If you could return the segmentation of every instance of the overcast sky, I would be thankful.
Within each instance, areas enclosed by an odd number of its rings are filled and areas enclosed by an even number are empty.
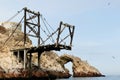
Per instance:
[[[83,59],[89,61],[87,62],[99,69],[100,71],[101,72],[106,75],[113,74],[120,75],[120,0],[0,0],[0,21],[5,21],[15,14],[16,12],[20,10],[24,7],[27,7],[32,10],[36,11],[40,11],[48,21],[53,27],[53,28],[57,28],[59,24],[60,21],[62,21],[75,25],[75,34],[73,43],[73,47],[72,51],[63,51],[66,53],[74,55],[79,57]],[[62,54],[62,53],[63,52],[59,53]]]

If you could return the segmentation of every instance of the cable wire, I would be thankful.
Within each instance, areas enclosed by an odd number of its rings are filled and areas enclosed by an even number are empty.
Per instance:
[[[23,17],[17,25],[16,27],[11,34],[6,40],[3,45],[4,48],[5,45],[13,35],[22,21],[24,17],[23,15]]]
[[[44,20],[42,16],[41,17],[42,21],[45,27],[49,34],[51,34]],[[52,42],[54,43],[55,41],[52,36],[50,37]],[[48,36],[49,38],[49,35]]]
[[[44,20],[50,28],[54,31],[55,31],[52,27],[47,21],[45,17]]]
[[[19,11],[14,15],[5,22],[8,22],[12,20],[12,19],[16,17],[19,13],[23,11],[23,9]]]
[[[52,27],[48,22],[45,17],[44,20],[51,29],[52,30],[55,32],[55,31]],[[61,34],[62,33],[65,27],[61,30]],[[58,34],[56,32],[55,34],[58,36]],[[62,42],[61,36],[60,39]]]

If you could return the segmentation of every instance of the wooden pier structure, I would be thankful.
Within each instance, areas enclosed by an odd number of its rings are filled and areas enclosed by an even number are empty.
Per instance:
[[[38,59],[38,68],[40,68],[40,58],[41,54],[45,51],[49,51],[54,50],[59,51],[63,49],[67,50],[71,50],[72,48],[72,44],[74,32],[75,27],[72,25],[70,25],[66,23],[60,22],[60,24],[57,30],[53,32],[54,33],[48,35],[46,39],[43,41],[42,37],[41,39],[41,33],[40,35],[41,30],[39,29],[41,29],[40,20],[41,15],[40,12],[35,12],[30,10],[26,8],[23,8],[24,14],[24,18],[23,16],[24,22],[24,48],[14,49],[10,50],[12,51],[15,56],[16,54],[16,56],[19,61],[22,60],[24,65],[24,69],[29,69],[27,68],[31,69],[32,67],[32,54],[37,53]],[[26,37],[29,36],[37,38],[37,45],[38,46],[34,47],[27,48],[26,43]],[[45,42],[49,39],[55,35],[53,34],[57,34],[57,36],[55,42],[51,44],[45,44]],[[67,34],[68,34],[68,35],[61,39],[60,37],[62,33],[65,29],[66,28],[67,28],[69,33],[65,33]],[[64,40],[68,38],[69,36],[69,44],[64,44],[62,43]],[[28,34],[27,32],[27,28],[31,30],[29,32]],[[31,21],[34,19],[36,19],[36,22]],[[30,33],[31,31],[32,33],[31,35]],[[37,29],[37,30],[35,29],[36,27]],[[28,16],[29,14],[29,18]]]

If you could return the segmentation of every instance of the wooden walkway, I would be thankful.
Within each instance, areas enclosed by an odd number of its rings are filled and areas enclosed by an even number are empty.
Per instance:
[[[51,45],[47,45],[35,47],[27,48],[14,49],[10,50],[12,51],[15,56],[16,54],[16,56],[19,61],[22,60],[23,60],[24,68],[24,69],[28,68],[31,69],[32,67],[32,54],[37,53],[38,59],[38,68],[40,68],[40,57],[42,53],[42,52],[46,51],[57,50],[55,51],[60,51],[62,49],[71,50],[71,46],[62,45],[60,44],[56,46],[57,45],[53,44]],[[29,59],[28,57],[29,55]]]

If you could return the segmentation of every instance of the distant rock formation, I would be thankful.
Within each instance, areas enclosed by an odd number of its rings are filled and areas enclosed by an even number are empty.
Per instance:
[[[73,66],[72,65],[73,72],[73,76],[76,77],[95,77],[102,76],[102,74],[94,67],[88,64],[87,61],[83,61],[79,58],[72,55],[65,54],[61,56],[58,56],[55,52],[49,51],[42,53],[40,61],[41,61],[41,64],[40,65],[42,69],[47,71],[51,72],[51,71],[55,73],[54,76],[56,73],[55,74],[56,70],[58,72],[66,74],[69,74],[69,70],[67,68],[66,69],[64,65],[69,62],[72,62]],[[35,61],[34,63],[38,61],[34,60]],[[36,59],[38,58],[33,58]]]
[[[65,54],[61,56],[60,56],[58,60],[58,61],[65,69],[64,65],[69,62],[72,62],[73,66],[72,65],[73,72],[73,76],[76,77],[93,77],[102,76],[102,75],[95,67],[91,66],[86,62],[88,61],[83,61],[79,58],[72,55]]]
[[[35,53],[31,55],[33,55],[32,61],[32,65],[33,65],[31,70],[27,69],[25,70],[23,69],[23,65],[22,60],[20,63],[19,61],[14,54],[9,51],[13,48],[20,48],[24,47],[23,45],[23,41],[20,40],[24,37],[23,32],[17,30],[15,33],[9,40],[6,44],[4,43],[10,35],[11,34],[10,29],[6,29],[5,27],[1,26],[0,27],[0,78],[29,78],[29,76],[35,77],[38,78],[68,78],[72,75],[69,72],[69,71],[64,65],[69,62],[71,61],[73,65],[72,67],[73,71],[73,76],[76,77],[77,77],[100,76],[102,75],[97,69],[92,66],[91,66],[85,61],[83,61],[79,58],[71,55],[65,54],[61,56],[58,56],[55,52],[51,51],[49,51],[43,52],[40,58],[40,70],[38,67],[37,57]],[[27,37],[27,47],[31,47],[32,45],[32,44],[31,40]],[[19,41],[19,44],[15,44],[18,43]]]

